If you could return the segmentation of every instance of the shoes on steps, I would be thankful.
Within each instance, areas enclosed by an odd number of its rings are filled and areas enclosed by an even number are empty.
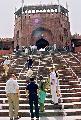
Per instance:
[[[58,105],[58,103],[53,104],[56,105]]]
[[[34,118],[31,118],[31,120],[34,120]]]
[[[13,118],[10,118],[10,120],[13,120]]]
[[[17,116],[18,117],[13,119],[16,120],[17,120],[21,117]]]
[[[52,102],[51,100],[51,104],[54,104],[53,100]]]
[[[39,118],[36,118],[36,120],[39,120]]]

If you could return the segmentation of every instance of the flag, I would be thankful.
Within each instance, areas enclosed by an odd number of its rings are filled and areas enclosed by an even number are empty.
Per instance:
[[[24,0],[22,0],[22,3],[24,3]]]
[[[41,6],[41,2],[40,0],[40,4]]]
[[[22,7],[21,16],[21,29],[22,31],[23,20],[22,16],[23,18],[23,8],[24,0],[21,1],[22,4],[21,9]]]
[[[16,14],[17,8],[15,6],[15,20],[16,18]]]
[[[15,11],[16,13],[17,9],[15,6]]]
[[[58,6],[59,4],[59,0],[57,0],[58,2]]]
[[[24,0],[22,0],[22,15],[23,13],[23,8]]]
[[[59,0],[57,0],[58,2],[58,12],[60,12],[60,4]]]
[[[68,11],[68,5],[66,1],[66,8]]]
[[[68,11],[68,5],[66,1],[66,8]],[[68,17],[68,13],[67,11],[67,15]]]
[[[52,1],[51,0],[51,5],[53,5]]]

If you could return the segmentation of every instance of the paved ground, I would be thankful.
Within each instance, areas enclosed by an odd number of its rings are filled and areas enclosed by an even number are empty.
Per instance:
[[[40,120],[81,120],[81,116],[62,116],[60,117],[41,117]],[[22,117],[18,120],[31,120],[30,117]],[[10,120],[9,117],[0,117],[0,120]],[[37,118],[33,119],[36,120],[36,119]]]

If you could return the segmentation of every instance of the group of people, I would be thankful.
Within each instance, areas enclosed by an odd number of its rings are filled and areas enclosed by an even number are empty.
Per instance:
[[[32,70],[33,61],[31,56],[29,56],[27,60],[26,64],[28,68],[28,70],[26,74],[26,89],[25,87],[26,97],[30,98],[29,99],[30,111],[31,115],[31,119],[33,120],[36,115],[36,119],[39,120],[39,110],[38,103],[40,106],[40,112],[44,112],[45,108],[44,107],[45,99],[47,95],[48,90],[50,87],[51,96],[52,94],[51,104],[57,104],[58,106],[58,95],[59,97],[58,90],[59,83],[58,79],[58,75],[54,67],[54,66],[50,69],[50,73],[48,79],[49,80],[44,81],[43,78],[44,77],[40,75],[39,78],[40,82],[39,85],[34,81],[35,77],[33,75],[33,68]],[[5,89],[7,98],[8,98],[9,108],[9,112],[10,120],[13,120],[13,116],[14,118],[14,120],[17,120],[19,119],[18,115],[19,105],[19,99],[20,95],[18,82],[17,81],[17,76],[16,78],[15,74],[11,74],[9,80],[7,80]],[[3,64],[5,71],[5,75],[7,76],[9,68],[10,62],[10,61],[8,57],[4,60]],[[33,104],[34,103],[35,109],[35,113],[34,115],[33,108]]]
[[[27,71],[27,76],[28,78],[26,79],[29,79],[26,85],[25,91],[26,93],[26,97],[29,98],[30,111],[31,115],[31,120],[35,120],[34,119],[35,116],[37,120],[39,120],[39,110],[38,103],[40,106],[40,112],[44,112],[45,109],[44,108],[45,99],[47,95],[48,87],[46,86],[50,86],[49,89],[50,87],[51,96],[52,94],[51,104],[58,105],[59,93],[58,88],[59,86],[58,75],[54,67],[53,66],[50,70],[49,80],[44,82],[43,80],[43,76],[39,78],[41,79],[40,85],[39,85],[34,81],[35,77],[33,75],[32,69],[29,65],[28,71],[32,71],[29,73]],[[9,110],[10,120],[13,120],[13,118],[14,116],[14,120],[19,120],[18,119],[18,115],[19,105],[19,96],[20,98],[19,86],[17,82],[17,78],[16,78],[15,74],[11,74],[10,78],[6,83],[5,92],[6,90],[6,95],[8,99],[9,105]],[[35,107],[35,113],[34,115],[33,108],[33,103]]]
[[[40,83],[39,84],[39,85],[34,81],[35,77],[34,78],[33,73],[34,75],[32,67],[33,63],[32,57],[30,55],[27,60],[27,64],[28,70],[26,74],[26,84],[27,82],[25,90],[26,94],[26,97],[30,98],[29,99],[30,111],[31,115],[31,119],[33,120],[35,116],[37,120],[39,119],[39,110],[38,103],[40,107],[40,112],[44,112],[45,108],[44,105],[48,90],[50,89],[51,96],[52,96],[51,100],[51,104],[58,105],[58,100],[60,95],[59,88],[58,74],[57,71],[56,71],[54,66],[50,69],[49,73],[48,78],[45,82],[42,75],[39,76]],[[7,80],[5,89],[7,98],[8,98],[9,106],[9,110],[10,120],[13,120],[13,116],[14,118],[14,120],[17,120],[19,119],[18,115],[19,105],[19,99],[20,95],[18,82],[17,81],[17,76],[16,78],[15,74],[11,74],[9,80]],[[8,57],[4,60],[3,64],[5,71],[5,75],[7,76],[9,68],[10,62],[9,58]],[[35,113],[34,115],[33,108],[33,104],[34,103],[35,109]]]

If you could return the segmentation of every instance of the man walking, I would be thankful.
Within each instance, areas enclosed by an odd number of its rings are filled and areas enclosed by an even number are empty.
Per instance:
[[[13,118],[14,116],[14,120],[19,120],[18,119],[18,115],[19,105],[19,86],[16,80],[16,77],[13,73],[10,78],[6,83],[5,92],[6,90],[6,95],[8,99],[9,106],[9,110],[10,120],[13,120]]]
[[[34,81],[34,77],[32,77],[31,79],[30,77],[30,82],[31,83],[27,84],[26,89],[26,94],[28,95],[29,93],[29,98],[30,110],[31,116],[31,120],[34,120],[34,118],[36,115],[36,120],[39,120],[39,114],[38,101],[38,95],[37,94],[38,86]],[[34,102],[35,110],[35,116],[34,115],[33,108],[33,104]]]

